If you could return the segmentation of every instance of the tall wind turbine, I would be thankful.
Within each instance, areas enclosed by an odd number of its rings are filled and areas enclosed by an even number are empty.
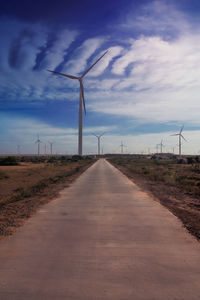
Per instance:
[[[35,143],[39,144],[38,145],[38,157],[40,154],[40,143],[42,143],[42,142],[39,138],[39,134],[37,134],[37,139]]]
[[[183,137],[182,133],[184,126],[184,124],[181,128],[179,133],[171,135],[172,136],[179,136],[179,156],[181,156],[181,144],[182,146],[181,142],[181,138],[183,138],[186,142],[187,140]]]
[[[98,155],[100,155],[100,141],[101,137],[105,134],[105,132],[100,135],[92,134],[97,137],[98,141]]]
[[[62,73],[49,70],[46,71],[48,71],[62,76],[67,77],[71,79],[75,79],[79,81],[80,87],[79,107],[79,126],[78,143],[78,154],[81,155],[82,155],[82,107],[84,107],[84,111],[86,115],[86,111],[84,95],[83,80],[86,74],[99,62],[108,51],[107,51],[93,63],[81,76],[75,76]]]

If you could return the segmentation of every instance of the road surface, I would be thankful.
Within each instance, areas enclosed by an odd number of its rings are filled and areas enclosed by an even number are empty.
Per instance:
[[[40,209],[37,214],[33,217],[11,237],[0,241],[0,300],[29,300],[34,299],[41,300],[55,300],[59,299],[74,300],[145,300],[200,300],[200,245],[193,237],[188,234],[176,217],[141,190],[120,172],[103,159],[101,159],[80,176],[70,187],[63,190],[60,197]]]

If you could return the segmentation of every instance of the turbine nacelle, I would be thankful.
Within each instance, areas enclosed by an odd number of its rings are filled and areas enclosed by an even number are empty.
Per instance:
[[[80,95],[81,105],[83,105],[85,114],[86,114],[86,108],[84,94],[83,79],[90,70],[99,62],[108,51],[105,52],[83,73],[82,76],[76,76],[63,73],[49,70],[46,70],[52,73],[66,77],[71,79],[75,79],[79,81],[80,85]]]

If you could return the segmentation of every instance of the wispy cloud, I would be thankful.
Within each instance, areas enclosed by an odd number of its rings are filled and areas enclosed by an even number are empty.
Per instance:
[[[98,76],[102,74],[105,70],[116,56],[118,56],[122,53],[123,49],[121,46],[114,46],[107,49],[108,53],[101,59],[101,63],[97,64],[95,67],[95,69],[92,69],[88,75],[91,76]],[[94,61],[103,54],[104,51],[102,51],[99,55],[95,57]]]
[[[71,61],[67,62],[63,68],[63,71],[69,74],[77,75],[85,70],[87,66],[87,61],[102,44],[105,40],[104,38],[92,38],[84,41],[82,45],[78,48],[76,50],[73,56],[70,60]]]
[[[139,31],[146,35],[153,35],[151,34],[162,36],[166,39],[172,39],[178,35],[182,32],[186,32],[191,31],[191,25],[188,21],[186,15],[182,11],[178,10],[175,3],[170,3],[167,1],[156,0],[154,1],[150,1],[140,6],[136,9],[132,9],[125,17],[120,25],[122,27]]]
[[[41,60],[40,65],[40,69],[45,69],[47,66],[48,68],[49,69],[53,70],[57,67],[63,62],[64,58],[64,57],[67,53],[67,49],[76,38],[78,34],[78,32],[74,30],[74,31],[66,29],[56,34],[58,35],[54,38],[54,39],[51,46],[47,48],[44,58]]]

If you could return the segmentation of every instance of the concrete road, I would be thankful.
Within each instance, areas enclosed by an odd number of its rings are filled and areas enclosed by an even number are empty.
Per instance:
[[[62,299],[71,300],[75,299],[80,300],[129,300],[148,300],[200,300],[200,245],[193,237],[188,234],[176,217],[142,191],[128,179],[106,161],[102,159],[93,165],[68,188],[64,190],[59,198],[44,206],[13,236],[0,242],[0,300],[29,300],[33,299],[52,300]]]

